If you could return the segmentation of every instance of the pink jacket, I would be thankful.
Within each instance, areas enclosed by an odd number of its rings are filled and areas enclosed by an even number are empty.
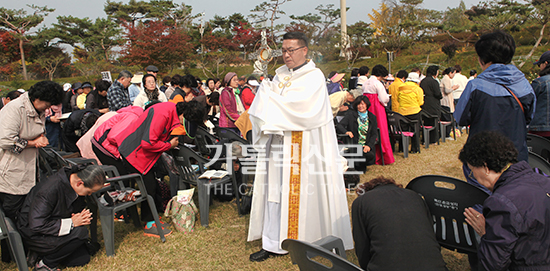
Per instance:
[[[219,126],[222,127],[232,127],[232,128],[236,127],[234,123],[240,116],[237,111],[237,102],[232,88],[227,87],[222,90],[219,98],[220,102],[220,113]]]
[[[105,153],[116,158],[120,158],[120,154],[118,150],[118,145],[116,141],[116,136],[126,129],[143,113],[143,108],[136,106],[130,106],[119,109],[116,113],[119,113],[105,122],[95,131],[94,136],[95,143],[99,144],[104,149],[110,153]]]
[[[76,144],[80,151],[81,157],[88,158],[95,159],[100,165],[101,163],[95,154],[92,149],[92,139],[96,130],[102,124],[117,114],[118,113],[110,111],[102,115],[90,129],[78,140]]]

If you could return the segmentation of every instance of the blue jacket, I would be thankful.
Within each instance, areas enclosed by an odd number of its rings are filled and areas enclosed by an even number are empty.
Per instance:
[[[487,198],[484,203],[483,213],[485,217],[486,234],[482,236],[478,251],[479,260],[484,268],[491,271],[504,270],[550,270],[550,196],[550,182],[548,178],[533,171],[527,162],[522,161],[511,166],[508,170],[504,171],[495,184],[492,195]]]
[[[454,116],[459,126],[466,126],[470,125],[470,132],[469,137],[483,131],[491,130],[500,132],[513,141],[515,146],[519,150],[518,160],[524,161],[528,161],[528,151],[526,143],[527,125],[531,120],[534,113],[535,97],[533,89],[522,72],[512,65],[496,64],[492,64],[474,80],[469,81],[456,106]],[[524,113],[516,100],[503,85],[507,86],[517,97],[523,106]]]
[[[550,131],[550,73],[534,80],[531,85],[532,85],[534,92],[536,96],[536,111],[532,120],[529,126],[529,131]]]

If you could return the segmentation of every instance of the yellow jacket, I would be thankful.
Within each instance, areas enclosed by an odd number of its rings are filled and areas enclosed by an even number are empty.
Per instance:
[[[399,78],[395,78],[394,82],[389,86],[389,93],[391,96],[392,111],[397,112],[398,112],[399,107],[399,103],[397,98],[399,90],[399,87],[405,83]]]
[[[421,107],[424,103],[424,94],[422,88],[420,88],[418,84],[410,81],[400,85],[398,92],[397,99],[399,107],[397,112],[403,115],[410,115],[419,113],[421,111]]]

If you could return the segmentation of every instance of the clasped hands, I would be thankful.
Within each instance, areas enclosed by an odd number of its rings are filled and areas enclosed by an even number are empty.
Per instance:
[[[74,228],[75,227],[86,225],[88,225],[90,224],[93,217],[92,218],[92,214],[89,209],[84,209],[82,212],[78,213],[73,213],[71,217]]]

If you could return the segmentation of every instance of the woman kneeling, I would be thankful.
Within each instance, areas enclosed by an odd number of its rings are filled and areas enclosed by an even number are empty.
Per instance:
[[[86,207],[85,196],[89,195],[103,187],[105,180],[105,173],[99,166],[93,165],[87,166],[74,166],[70,168],[64,168],[54,175],[38,183],[28,194],[18,216],[18,227],[27,248],[38,255],[42,260],[35,265],[36,270],[56,270],[57,266],[61,264],[67,266],[82,266],[90,262],[90,255],[87,249],[86,243],[88,239],[88,229],[82,226],[91,224],[92,214]]]

